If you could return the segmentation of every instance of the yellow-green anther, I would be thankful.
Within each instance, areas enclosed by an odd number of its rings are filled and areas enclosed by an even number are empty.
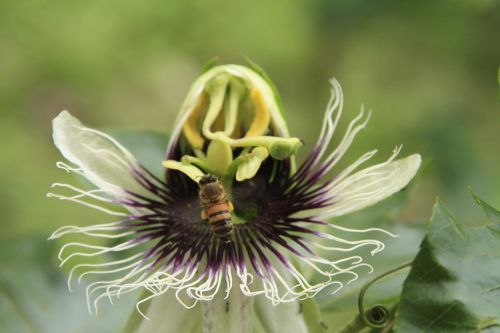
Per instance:
[[[262,147],[257,147],[252,150],[251,154],[250,152],[241,156],[243,160],[238,166],[236,173],[236,181],[242,181],[253,178],[259,169],[261,164],[269,155],[267,149]]]
[[[270,147],[268,147],[270,155],[274,158],[278,160],[282,160],[296,154],[299,149],[303,146],[303,142],[300,140],[295,138],[291,138],[291,140],[282,140],[272,143]]]
[[[213,139],[213,134],[211,128],[213,124],[217,118],[222,109],[224,101],[226,91],[230,76],[224,73],[223,73],[216,76],[206,84],[205,89],[209,96],[210,96],[210,100],[208,110],[203,121],[202,130],[203,135],[207,138],[211,140]]]
[[[218,140],[212,140],[209,145],[207,151],[207,162],[213,169],[216,174],[221,176],[225,173],[227,169],[231,164],[233,160],[232,151],[231,147],[225,142]]]
[[[181,162],[185,164],[191,164],[196,166],[201,169],[206,173],[214,173],[214,169],[206,162],[206,159],[203,159],[196,157],[188,155],[184,155],[181,159]]]
[[[204,174],[200,169],[193,165],[188,163],[179,162],[174,160],[167,160],[162,162],[163,166],[168,169],[177,170],[183,173],[193,180],[193,181],[198,182],[204,175]]]
[[[186,121],[183,126],[183,132],[186,138],[193,148],[198,149],[202,149],[204,143],[204,139],[201,135],[199,129],[200,116],[201,116],[203,111],[206,106],[207,100],[207,95],[203,92],[199,97],[187,120]]]
[[[229,91],[230,93],[229,98],[227,101],[227,108],[225,108],[225,127],[224,132],[227,136],[231,136],[234,132],[237,121],[238,109],[240,102],[244,97],[245,93],[245,89],[242,83],[238,79],[233,77],[229,83]]]
[[[265,102],[263,98],[262,93],[257,88],[253,88],[251,92],[251,99],[254,106],[254,117],[249,129],[248,130],[245,135],[245,137],[249,137],[258,136],[265,134],[268,130],[270,121],[270,115],[268,107]]]
[[[268,151],[265,149],[261,147],[257,147],[253,149],[251,153],[252,155],[262,160],[266,159],[269,155]]]
[[[247,137],[239,139],[234,139],[226,137],[223,133],[219,132],[214,134],[214,139],[225,142],[232,147],[265,147],[273,158],[281,160],[289,157],[293,155],[303,146],[303,142],[297,138],[289,138],[269,136],[263,136]]]

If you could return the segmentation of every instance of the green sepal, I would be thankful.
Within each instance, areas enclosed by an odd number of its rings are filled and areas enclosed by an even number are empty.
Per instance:
[[[244,55],[244,59],[248,64],[250,68],[261,76],[268,84],[273,92],[276,102],[281,113],[283,117],[285,117],[284,106],[281,98],[277,88],[273,81],[272,81],[270,77],[264,69],[254,62],[247,56]]]
[[[208,71],[214,67],[217,66],[218,61],[219,63],[219,58],[220,57],[216,56],[207,61],[203,67],[201,72],[202,74]]]

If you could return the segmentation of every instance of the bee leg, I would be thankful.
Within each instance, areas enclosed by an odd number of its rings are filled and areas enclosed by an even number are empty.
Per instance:
[[[201,218],[202,220],[206,220],[208,219],[205,209],[202,209],[201,212]]]
[[[225,304],[225,311],[226,313],[229,312],[229,301],[226,301]]]
[[[228,208],[229,212],[232,212],[234,209],[234,207],[231,201],[228,201]]]

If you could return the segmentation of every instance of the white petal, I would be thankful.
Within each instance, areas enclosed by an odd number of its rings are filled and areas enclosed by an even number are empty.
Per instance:
[[[113,197],[118,199],[128,197],[124,190],[131,191],[149,197],[153,198],[155,197],[133,178],[133,168],[138,169],[139,164],[129,151],[111,137],[99,131],[83,126],[81,122],[66,111],[62,111],[53,121],[53,138],[56,146],[67,160],[79,166],[83,175],[97,187],[104,190]]]
[[[255,314],[261,325],[266,333],[279,333],[283,332],[292,333],[306,333],[308,332],[303,313],[301,313],[299,301],[293,301],[283,302],[276,305],[263,295],[255,296]],[[272,266],[281,277],[286,284],[290,287],[294,286],[297,282],[290,272],[276,257],[265,251],[266,255],[271,262]],[[281,296],[286,290],[283,285],[278,284],[276,292]]]
[[[421,157],[418,153],[398,160],[391,160],[362,170],[342,180],[333,188],[331,193],[334,203],[331,208],[319,213],[323,218],[343,215],[366,207],[374,204],[388,197],[404,188],[415,175],[421,163]]]
[[[135,333],[181,333],[188,333],[201,332],[201,321],[202,317],[201,312],[201,306],[198,305],[191,309],[187,309],[178,302],[173,292],[167,290],[167,292],[159,296],[153,298],[146,314],[149,320],[144,319]]]
[[[226,294],[219,292],[213,300],[201,302],[203,313],[203,333],[217,333],[221,332],[228,333],[249,333],[253,331],[254,315],[254,297],[250,297],[243,295],[237,286],[234,285],[227,299],[224,299]]]
[[[308,331],[302,313],[300,313],[299,302],[297,301],[285,303],[274,306],[268,299],[263,296],[257,296],[255,300],[255,309],[257,317],[260,321],[266,333],[279,333],[283,332],[292,333],[307,333]]]

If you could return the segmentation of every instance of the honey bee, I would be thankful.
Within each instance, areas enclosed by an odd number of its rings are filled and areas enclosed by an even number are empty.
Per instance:
[[[226,243],[231,242],[231,236],[233,232],[233,224],[231,218],[231,212],[234,209],[232,203],[228,201],[226,192],[223,186],[217,177],[210,174],[206,174],[199,180],[199,196],[202,207],[201,216],[202,220],[207,220],[216,236]]]

